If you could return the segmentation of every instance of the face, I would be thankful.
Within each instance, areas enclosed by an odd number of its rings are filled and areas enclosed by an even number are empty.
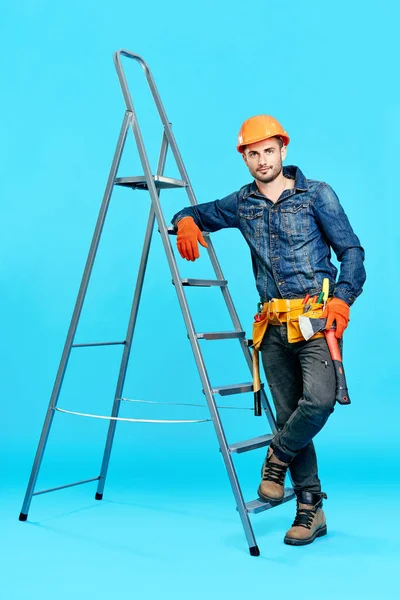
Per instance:
[[[263,183],[269,183],[275,180],[282,171],[282,162],[286,156],[286,146],[281,146],[280,140],[273,138],[247,145],[242,156],[252,176],[257,180]]]

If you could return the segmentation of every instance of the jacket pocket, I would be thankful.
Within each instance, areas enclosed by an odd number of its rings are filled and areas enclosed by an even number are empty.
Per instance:
[[[264,220],[263,219],[264,209],[259,206],[247,207],[243,207],[239,209],[239,216],[240,228],[247,242],[251,248],[255,248],[257,252],[260,247]]]
[[[239,210],[239,216],[244,219],[249,220],[257,219],[258,218],[262,217],[264,209],[259,207],[249,208],[251,207],[243,209],[245,208]]]
[[[303,203],[299,204],[295,204],[285,207],[284,206],[281,210],[282,213],[296,213],[300,211],[300,210],[308,207],[308,204],[306,203]]]
[[[295,204],[281,208],[281,227],[287,234],[298,235],[305,234],[307,230],[308,208],[309,204],[304,203]]]

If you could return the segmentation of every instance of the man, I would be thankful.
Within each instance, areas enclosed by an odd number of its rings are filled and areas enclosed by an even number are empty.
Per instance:
[[[327,329],[336,324],[336,337],[340,339],[348,323],[350,307],[361,292],[365,279],[364,252],[334,191],[324,182],[307,179],[297,166],[282,167],[290,138],[276,119],[267,115],[259,115],[246,120],[241,127],[237,148],[255,181],[220,200],[185,208],[174,216],[172,222],[178,228],[177,245],[182,257],[193,262],[199,257],[198,243],[206,247],[201,231],[211,232],[230,227],[239,228],[250,248],[255,279],[263,309],[260,319],[265,319],[265,331],[260,348],[264,368],[276,410],[278,430],[269,448],[262,470],[262,480],[258,489],[259,496],[265,501],[279,502],[283,499],[285,474],[289,468],[297,498],[297,513],[293,524],[284,539],[285,543],[295,545],[309,544],[327,532],[325,516],[322,509],[322,499],[328,497],[321,490],[313,438],[322,428],[334,409],[336,385],[334,367],[324,335],[319,333],[307,341],[298,336],[298,324],[293,316],[307,294],[315,298],[311,306],[327,318]],[[329,279],[330,297],[323,312],[315,297],[320,294],[324,277]],[[341,264],[339,278],[336,267],[331,262],[331,247]]]

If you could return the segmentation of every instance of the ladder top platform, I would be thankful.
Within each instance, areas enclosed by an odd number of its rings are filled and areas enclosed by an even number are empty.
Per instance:
[[[115,179],[115,184],[120,186],[129,187],[133,189],[148,190],[148,187],[145,175],[130,177],[120,177]],[[159,175],[153,175],[154,182],[157,189],[181,188],[187,186],[186,182],[184,181],[166,177]]]

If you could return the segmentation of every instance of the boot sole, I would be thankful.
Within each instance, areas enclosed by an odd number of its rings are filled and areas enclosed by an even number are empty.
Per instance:
[[[284,542],[286,544],[296,546],[300,546],[307,545],[313,542],[317,537],[321,537],[327,534],[327,527],[326,525],[315,531],[315,533],[310,538],[302,539],[298,539],[287,537],[285,535]]]
[[[284,492],[280,498],[272,498],[265,495],[261,493],[260,488],[260,486],[257,491],[258,495],[264,502],[268,502],[278,504],[276,503],[281,503],[284,497]]]

